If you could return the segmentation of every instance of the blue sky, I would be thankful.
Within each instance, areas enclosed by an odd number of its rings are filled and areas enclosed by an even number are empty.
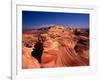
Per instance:
[[[60,13],[56,12],[43,12],[29,11],[22,11],[22,24],[23,28],[38,28],[44,25],[52,25],[50,24],[57,25],[66,25],[74,27],[73,26],[75,27],[76,25],[76,27],[87,28],[89,27],[89,14],[77,13],[62,13],[58,12]]]

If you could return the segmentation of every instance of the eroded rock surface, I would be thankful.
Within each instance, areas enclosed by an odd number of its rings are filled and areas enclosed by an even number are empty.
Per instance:
[[[42,67],[40,68],[57,67],[64,67],[81,66],[88,66],[89,64],[89,30],[87,29],[72,28],[68,27],[66,28],[62,26],[50,26],[47,28],[43,29],[39,29],[36,31],[33,30],[33,34],[32,31],[31,31],[27,33],[23,33],[23,52],[22,56],[23,58],[22,63],[23,69],[26,68],[37,68]]]

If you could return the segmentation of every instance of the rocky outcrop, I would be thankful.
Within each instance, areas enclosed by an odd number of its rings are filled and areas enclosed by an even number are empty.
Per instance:
[[[81,66],[88,66],[89,64],[89,31],[88,29],[72,28],[68,27],[66,28],[62,26],[49,26],[47,29],[40,31],[42,29],[39,29],[39,34],[36,36],[35,36],[38,32],[34,34],[33,35],[31,34],[32,35],[31,38],[34,41],[30,43],[33,45],[29,46],[31,45],[26,46],[25,42],[29,41],[29,39],[26,39],[24,33],[23,35],[24,39],[23,37],[23,43],[24,41],[23,47],[26,47],[23,50],[23,59],[22,64],[23,62],[23,68],[37,68],[42,67],[40,68],[57,67],[64,67]],[[29,58],[27,58],[24,56],[29,56]],[[29,50],[30,52],[27,51]],[[28,55],[25,55],[26,54]]]

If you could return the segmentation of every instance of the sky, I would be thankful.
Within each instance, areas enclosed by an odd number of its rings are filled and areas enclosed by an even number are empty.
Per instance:
[[[48,27],[50,25],[65,25],[73,27],[88,28],[89,26],[89,14],[77,13],[68,13],[54,12],[46,12],[32,11],[22,11],[22,25],[24,29],[37,28],[44,27]]]

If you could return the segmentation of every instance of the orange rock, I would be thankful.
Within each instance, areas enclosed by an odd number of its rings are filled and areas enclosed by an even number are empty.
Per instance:
[[[72,28],[68,27],[66,28],[62,26],[51,26],[46,29],[40,29],[34,32],[34,29],[32,32],[24,33],[23,34],[23,48],[22,63],[22,67],[23,69],[30,68],[38,68],[42,67],[46,68],[57,67],[64,67],[81,66],[89,66],[89,33],[88,29]],[[40,41],[41,42],[43,46],[43,50],[41,50],[39,51],[42,51],[41,61],[39,63],[39,60],[33,56],[32,57],[32,52],[34,49],[35,47],[34,45],[38,42]],[[38,45],[37,49],[34,50],[40,50],[39,49],[40,48]],[[35,56],[40,56],[39,53]],[[27,41],[32,41],[28,43]],[[28,45],[28,46],[25,45],[29,44]],[[34,53],[33,54],[34,56]]]
[[[33,57],[31,55],[31,49],[29,49],[25,47],[23,48],[22,61],[22,67],[23,69],[34,68],[39,68],[40,66],[39,62]]]

